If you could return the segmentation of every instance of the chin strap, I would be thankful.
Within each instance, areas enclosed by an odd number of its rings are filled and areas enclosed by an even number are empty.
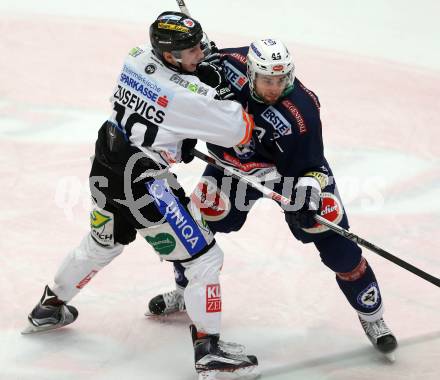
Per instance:
[[[256,101],[259,103],[264,103],[263,99],[256,93],[254,89],[253,89],[249,92],[251,93],[251,97]]]
[[[253,89],[249,92],[251,93],[251,97],[256,101],[260,103],[267,103],[256,93],[255,89]],[[280,96],[279,99],[289,95],[293,90],[294,88],[294,84],[287,86]]]

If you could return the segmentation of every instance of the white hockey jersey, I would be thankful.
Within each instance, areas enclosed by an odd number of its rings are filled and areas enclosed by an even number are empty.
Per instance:
[[[192,138],[226,147],[243,144],[250,140],[254,124],[252,117],[245,112],[239,103],[226,100],[222,101],[214,99],[216,90],[202,83],[196,76],[176,72],[165,66],[154,54],[148,44],[131,49],[125,61],[114,92],[110,99],[114,111],[108,120],[119,126],[132,144],[140,149],[153,160],[167,166],[181,160],[181,147],[183,139]]]

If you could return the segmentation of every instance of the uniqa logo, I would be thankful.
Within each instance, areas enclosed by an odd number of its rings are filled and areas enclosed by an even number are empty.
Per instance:
[[[193,227],[189,225],[187,220],[181,213],[178,205],[174,201],[168,205],[167,204],[165,217],[169,216],[169,221],[173,221],[175,225],[178,229],[185,240],[194,248],[195,248],[198,242],[198,236],[193,236],[195,235]]]
[[[193,249],[195,248],[199,240],[199,238],[196,234],[193,227],[189,224],[187,219],[182,213],[179,206],[176,202],[175,198],[165,189],[164,185],[159,182],[151,185],[150,190],[151,195],[155,198],[155,202],[160,206],[162,201],[166,206],[164,212],[165,217],[169,223],[174,225],[188,244],[190,244]]]

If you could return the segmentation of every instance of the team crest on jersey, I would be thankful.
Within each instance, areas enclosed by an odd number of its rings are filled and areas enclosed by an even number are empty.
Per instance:
[[[145,70],[144,68],[145,73],[150,75],[154,73],[155,72],[157,68],[155,64],[151,63],[149,63],[145,68]]]
[[[342,219],[343,215],[343,210],[342,205],[340,201],[333,193],[327,192],[323,192],[321,195],[321,201],[322,203],[321,208],[320,215],[331,222],[339,224]],[[304,229],[305,232],[314,234],[317,233],[321,233],[327,231],[329,228],[320,224],[316,223],[312,228]]]
[[[380,300],[380,295],[378,286],[376,282],[373,282],[365,289],[358,295],[357,300],[358,304],[366,308],[370,309],[374,308],[379,304]]]
[[[248,81],[247,77],[236,68],[230,63],[226,61],[225,62],[224,66],[225,76],[228,82],[232,84],[236,89],[240,91]]]
[[[206,221],[217,221],[223,219],[229,214],[231,207],[230,202],[227,196],[217,188],[217,186],[209,181],[202,179],[196,187],[191,195],[191,200],[200,210],[203,216]]]
[[[269,106],[261,115],[263,119],[273,126],[274,130],[275,130],[274,137],[277,138],[281,136],[290,135],[292,131],[291,125],[279,111],[273,106]]]
[[[255,143],[253,139],[251,139],[248,143],[235,146],[233,148],[238,158],[243,159],[248,159],[254,155],[255,153]]]

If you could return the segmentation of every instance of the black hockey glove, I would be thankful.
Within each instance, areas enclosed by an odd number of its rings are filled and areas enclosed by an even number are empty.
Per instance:
[[[223,71],[221,67],[213,64],[205,62],[200,62],[197,67],[197,72],[196,74],[201,81],[216,90],[217,94],[216,98],[220,100],[234,100],[235,96],[233,92],[231,91],[225,78],[224,79]]]
[[[117,125],[108,121],[104,124],[106,125],[107,147],[110,153],[118,153],[126,150],[129,145],[127,139]]]
[[[181,152],[181,160],[186,164],[191,162],[194,158],[192,154],[192,150],[195,146],[197,142],[197,139],[184,139],[182,143]]]
[[[209,53],[203,60],[203,62],[205,62],[213,64],[219,66],[221,63],[221,55],[216,45],[213,41],[210,41],[210,46]]]
[[[314,218],[318,213],[320,209],[321,203],[320,197],[321,189],[318,183],[314,178],[308,177],[300,177],[298,182],[294,190],[291,203],[291,210],[285,210],[285,217],[286,221],[290,226],[298,228],[312,228],[316,223]]]

